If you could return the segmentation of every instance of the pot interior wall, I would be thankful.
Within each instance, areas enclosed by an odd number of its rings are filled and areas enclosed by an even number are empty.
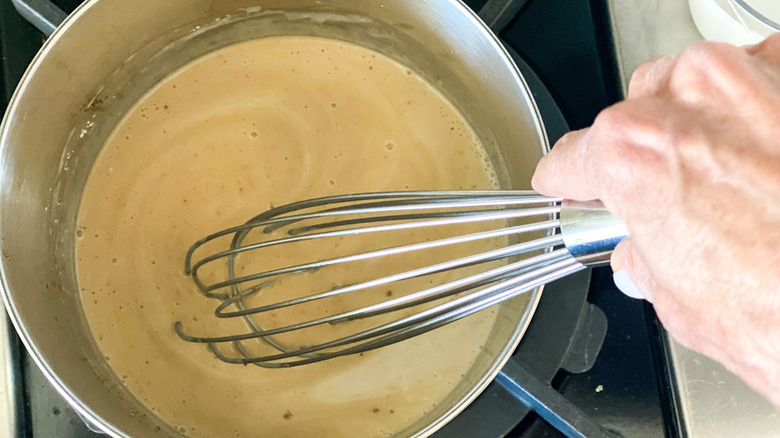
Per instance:
[[[330,0],[316,3],[297,1],[146,1],[101,0],[86,3],[48,42],[22,82],[3,123],[0,169],[0,228],[5,295],[13,319],[31,353],[50,379],[88,418],[97,419],[115,435],[164,436],[179,433],[158,420],[126,391],[95,346],[82,313],[75,274],[74,253],[75,220],[82,191],[92,163],[117,122],[136,100],[169,73],[200,55],[239,41],[275,35],[314,35],[350,41],[391,56],[417,71],[446,94],[471,123],[490,152],[505,188],[527,188],[536,163],[547,147],[534,104],[511,64],[462,6],[448,1],[392,2],[351,2]],[[502,359],[512,351],[534,308],[538,293],[502,304],[491,341],[462,382],[443,403],[399,435],[405,436],[432,430],[437,420],[459,411],[462,400],[474,396],[497,371]]]

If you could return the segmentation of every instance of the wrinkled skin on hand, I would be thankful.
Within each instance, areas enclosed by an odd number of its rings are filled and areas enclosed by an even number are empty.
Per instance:
[[[603,111],[589,129],[568,133],[540,163],[533,180],[534,189],[544,194],[579,200],[598,199],[629,228],[630,237],[620,244],[611,258],[614,271],[625,270],[629,278],[653,305],[664,326],[679,342],[722,363],[776,405],[780,406],[780,34],[757,45],[739,48],[724,44],[698,43],[674,57],[660,57],[640,67],[632,76],[627,99]]]

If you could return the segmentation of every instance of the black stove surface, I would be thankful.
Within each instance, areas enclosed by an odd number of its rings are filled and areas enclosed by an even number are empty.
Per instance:
[[[467,4],[493,26],[501,38],[536,74],[553,106],[553,116],[543,115],[545,119],[563,116],[563,127],[549,132],[552,142],[565,131],[565,125],[572,129],[584,128],[592,122],[599,111],[620,98],[611,39],[608,34],[609,21],[604,0],[466,0]],[[640,437],[677,436],[670,420],[668,398],[658,344],[657,321],[649,305],[623,296],[613,285],[609,267],[592,270],[587,299],[606,313],[608,324],[605,340],[595,363],[588,371],[577,374],[561,371],[554,376],[552,383],[572,404],[604,430],[617,436]],[[0,0],[0,77],[3,92],[0,109],[4,109],[7,101],[27,66],[43,41],[42,35],[17,14],[9,0]],[[75,416],[62,400],[53,407],[38,394],[42,389],[31,383],[37,371],[23,352],[19,359],[28,363],[24,368],[26,387],[20,397],[27,424],[23,426],[27,436],[54,436],[53,431],[38,420],[42,417],[70,418],[71,429],[56,436],[73,437],[94,436],[79,424],[71,424]],[[467,435],[460,436],[558,437],[564,435],[533,414],[525,416],[517,411],[519,424],[510,431],[491,432],[477,422]],[[76,0],[53,1],[65,11],[72,11],[80,2]],[[505,402],[489,409],[509,411]]]

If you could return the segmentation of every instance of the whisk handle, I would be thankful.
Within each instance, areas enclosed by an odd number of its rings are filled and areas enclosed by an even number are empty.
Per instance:
[[[563,200],[561,204],[560,217],[560,229],[565,246],[575,259],[586,266],[598,266],[608,264],[612,253],[617,244],[630,234],[624,224],[609,212],[600,201],[584,201]]]

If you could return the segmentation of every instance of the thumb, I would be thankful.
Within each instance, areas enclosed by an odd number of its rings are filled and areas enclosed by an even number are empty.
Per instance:
[[[613,253],[611,259],[611,265],[614,272],[613,277],[615,284],[623,293],[632,298],[639,299],[645,299],[652,303],[655,289],[655,285],[653,280],[646,265],[642,259],[636,252],[633,243],[629,237],[618,244]]]

